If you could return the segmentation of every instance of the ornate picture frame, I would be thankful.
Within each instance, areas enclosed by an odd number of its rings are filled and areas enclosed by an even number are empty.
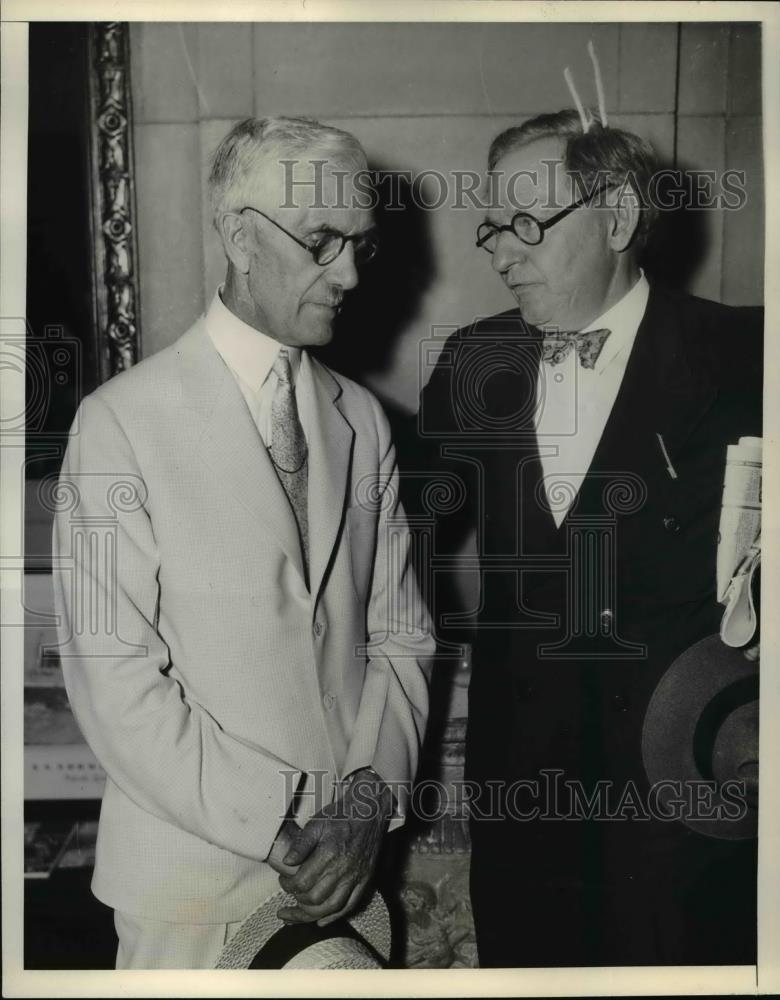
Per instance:
[[[90,156],[92,195],[93,291],[95,331],[98,342],[100,377],[103,381],[135,364],[141,356],[140,303],[135,195],[132,105],[130,78],[129,27],[123,22],[106,22],[89,25]]]

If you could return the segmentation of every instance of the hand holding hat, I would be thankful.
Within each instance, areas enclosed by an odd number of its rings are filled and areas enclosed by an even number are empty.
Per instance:
[[[282,843],[290,845],[279,861],[281,847],[273,849],[268,862],[280,873],[279,884],[293,899],[279,911],[281,920],[293,923],[317,921],[322,926],[352,912],[365,893],[373,875],[382,841],[393,809],[393,797],[390,789],[375,772],[368,768],[357,771],[339,799],[320,810],[300,830],[294,823],[281,829]]]

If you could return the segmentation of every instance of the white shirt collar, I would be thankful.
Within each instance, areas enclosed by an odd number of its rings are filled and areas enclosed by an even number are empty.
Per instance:
[[[223,302],[221,296],[224,286],[220,286],[215,293],[205,317],[207,330],[218,352],[228,366],[255,391],[259,391],[264,384],[282,346],[278,341],[247,324],[232,312]],[[291,364],[293,385],[297,377],[301,358],[301,348],[286,347]]]
[[[600,374],[621,351],[631,347],[645,312],[649,294],[649,284],[644,272],[640,270],[640,277],[631,289],[616,303],[584,328],[582,332],[603,328],[609,328],[611,333],[605,342],[594,368],[595,374]]]

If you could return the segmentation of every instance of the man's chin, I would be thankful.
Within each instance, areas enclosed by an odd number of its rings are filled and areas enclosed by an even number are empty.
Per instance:
[[[307,345],[314,347],[328,345],[334,337],[335,328],[336,310],[326,306],[309,304],[309,307],[302,316],[305,320],[305,332]]]
[[[311,325],[307,333],[307,346],[314,347],[322,347],[327,345],[334,339],[334,325],[332,321],[328,323],[316,324]]]
[[[522,317],[525,322],[533,326],[539,327],[543,327],[549,324],[549,311],[542,309],[526,300],[521,300],[519,297],[515,296]]]
[[[524,317],[530,322],[534,322],[534,317],[540,317],[545,311],[539,285],[531,284],[511,286],[510,290],[517,303]]]
[[[566,329],[566,325],[561,325],[556,319],[556,309],[545,299],[538,286],[526,286],[522,288],[516,287],[511,290],[519,307],[523,320],[532,326],[542,329]]]

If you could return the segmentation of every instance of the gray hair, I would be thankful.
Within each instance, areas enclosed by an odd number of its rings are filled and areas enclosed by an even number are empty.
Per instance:
[[[594,112],[590,112],[594,120],[587,132],[583,132],[580,115],[575,109],[565,109],[557,112],[539,115],[501,133],[491,143],[488,158],[488,170],[492,171],[503,156],[538,139],[559,137],[564,143],[564,165],[567,171],[590,191],[595,177],[609,175],[610,182],[618,186],[627,185],[635,193],[640,211],[640,217],[634,239],[639,246],[645,242],[657,218],[657,210],[650,195],[651,181],[658,168],[656,157],[651,145],[639,136],[626,130],[602,125],[599,116]]]
[[[249,190],[258,171],[266,162],[305,155],[335,160],[338,164],[358,170],[366,167],[365,152],[356,138],[348,132],[307,118],[266,117],[244,119],[233,126],[214,152],[208,182],[209,197],[215,225],[221,213],[242,207],[248,200]]]

